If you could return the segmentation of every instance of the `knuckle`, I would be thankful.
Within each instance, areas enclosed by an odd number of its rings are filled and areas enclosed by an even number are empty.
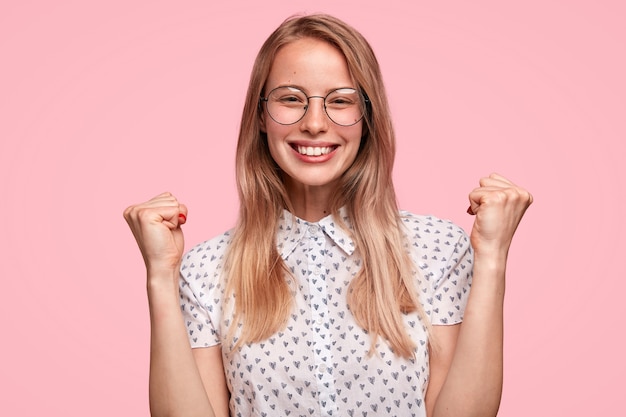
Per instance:
[[[145,218],[149,214],[151,210],[149,208],[143,207],[139,207],[133,212],[135,213],[135,217],[140,220]]]
[[[137,206],[135,205],[131,205],[126,208],[123,213],[125,219],[126,218],[128,220],[133,218],[137,210]]]

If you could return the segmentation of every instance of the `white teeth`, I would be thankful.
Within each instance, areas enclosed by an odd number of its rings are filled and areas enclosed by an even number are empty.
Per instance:
[[[304,155],[313,156],[325,155],[331,152],[332,148],[330,147],[313,147],[297,146],[297,150],[300,154]]]

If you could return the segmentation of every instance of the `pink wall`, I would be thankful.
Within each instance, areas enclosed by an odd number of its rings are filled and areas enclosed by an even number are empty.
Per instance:
[[[186,234],[188,247],[231,226],[237,206],[233,177],[234,142],[251,63],[263,39],[288,15],[308,10],[333,13],[362,30],[377,51],[387,82],[399,140],[396,179],[402,207],[453,219],[469,230],[472,219],[465,213],[467,196],[479,177],[496,170],[532,190],[536,200],[518,233],[510,259],[506,313],[506,377],[501,417],[615,415],[623,399],[625,284],[624,249],[626,104],[625,9],[619,1],[525,1],[513,6],[498,2],[414,2],[395,0],[372,3],[361,1],[259,1],[244,7],[239,2],[71,1],[4,1],[0,8],[0,278],[0,328],[0,414],[10,416],[147,416],[148,321],[142,260],[120,213],[128,205],[169,189],[191,208]]]

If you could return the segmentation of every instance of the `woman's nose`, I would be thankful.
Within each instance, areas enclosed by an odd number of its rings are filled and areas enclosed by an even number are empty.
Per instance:
[[[330,120],[329,119],[324,108],[324,97],[318,96],[312,96],[307,98],[309,99],[307,110],[305,115],[301,122],[301,129],[308,131],[312,134],[317,134],[327,130],[329,125]],[[319,99],[317,100],[310,100],[312,99]]]

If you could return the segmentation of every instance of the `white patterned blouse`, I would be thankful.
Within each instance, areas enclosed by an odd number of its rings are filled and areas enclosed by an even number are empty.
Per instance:
[[[231,415],[240,417],[261,416],[426,416],[424,399],[429,377],[427,339],[425,329],[416,313],[404,315],[406,329],[417,345],[414,358],[408,359],[395,356],[385,342],[378,342],[377,353],[369,357],[370,335],[357,325],[347,306],[346,295],[350,281],[360,268],[361,258],[348,232],[339,227],[331,215],[313,223],[302,220],[285,211],[277,235],[277,247],[294,278],[290,280],[295,299],[294,308],[285,328],[263,342],[245,345],[240,350],[230,352],[231,343],[225,340],[233,304],[224,300],[223,260],[230,241],[229,232],[195,246],[184,256],[181,268],[180,300],[191,346],[197,348],[222,344],[225,375],[231,395],[230,402]],[[424,309],[433,326],[461,323],[471,284],[473,254],[467,234],[453,223],[433,217],[401,212],[406,231],[409,252],[416,267],[414,275]]]

